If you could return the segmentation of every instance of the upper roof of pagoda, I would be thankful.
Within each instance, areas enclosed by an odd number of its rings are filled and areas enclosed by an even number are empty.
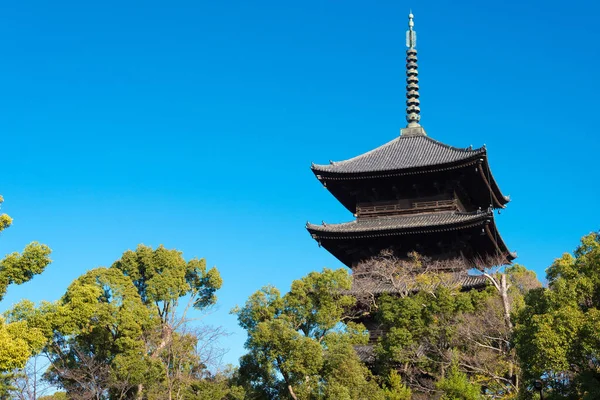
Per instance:
[[[334,175],[397,172],[419,169],[429,169],[433,167],[441,167],[480,157],[486,154],[485,146],[477,149],[467,148],[458,148],[447,145],[424,135],[407,135],[403,134],[395,139],[366,153],[344,161],[332,162],[328,165],[313,164],[311,168],[315,174],[322,172]]]
[[[379,185],[391,185],[392,191],[403,191],[410,186],[418,190],[419,183],[414,181],[409,175],[433,173],[437,176],[430,182],[436,185],[473,177],[464,177],[465,168],[474,167],[471,171],[480,175],[478,182],[469,189],[478,193],[467,193],[468,198],[474,199],[473,206],[479,207],[488,206],[495,208],[504,208],[510,199],[502,194],[490,171],[485,146],[475,149],[453,147],[428,137],[424,128],[420,124],[420,106],[419,77],[416,46],[417,40],[414,24],[414,15],[410,12],[406,37],[406,127],[402,129],[400,136],[368,152],[343,161],[331,162],[327,165],[312,164],[311,169],[316,176],[345,207],[354,213],[356,209],[356,202],[361,200],[357,195],[363,198],[371,196],[365,194],[368,189],[374,193],[376,199],[381,192]],[[484,191],[489,193],[489,202],[481,196]],[[402,181],[413,180],[413,182],[395,182],[397,176]],[[459,170],[457,174],[445,172],[451,170]],[[427,182],[426,178],[422,178],[422,183]],[[443,182],[447,177],[450,181]],[[386,178],[393,178],[394,182]]]
[[[373,178],[385,178],[442,172],[473,167],[492,197],[486,206],[490,205],[495,208],[504,208],[511,198],[503,194],[492,173],[489,164],[486,146],[478,148],[457,148],[433,139],[425,134],[423,128],[405,128],[400,136],[366,153],[344,161],[332,162],[328,165],[312,164],[311,169],[316,176],[343,205],[354,213],[356,205],[356,199],[349,191],[353,185],[364,185],[365,180]],[[336,182],[343,183],[340,187]]]

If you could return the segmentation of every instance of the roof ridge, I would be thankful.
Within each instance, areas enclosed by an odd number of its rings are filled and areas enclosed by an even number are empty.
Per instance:
[[[429,140],[433,142],[446,148],[463,152],[471,152],[475,153],[481,151],[486,152],[486,148],[485,145],[478,148],[473,149],[472,146],[463,148],[452,146],[437,140],[429,136],[422,136]]]
[[[330,162],[330,165],[337,165],[358,159],[359,159],[368,155],[386,146],[390,145],[394,142],[401,138],[403,136],[399,136],[385,143],[380,145],[375,148],[368,151],[362,154],[349,158],[345,160],[337,161]],[[320,165],[327,166],[326,164],[313,164],[316,165]]]

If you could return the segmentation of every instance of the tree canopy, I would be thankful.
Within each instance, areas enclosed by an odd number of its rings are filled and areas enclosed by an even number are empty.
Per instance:
[[[216,302],[216,292],[223,284],[216,268],[207,269],[205,261],[197,259],[186,261],[181,252],[160,246],[156,249],[141,245],[134,251],[128,251],[109,268],[103,267],[92,269],[74,281],[57,303],[44,303],[36,308],[31,302],[23,301],[6,314],[13,324],[25,323],[35,327],[45,338],[45,351],[52,362],[45,374],[47,380],[66,390],[68,397],[74,399],[165,399],[182,399],[194,391],[193,384],[207,377],[208,356],[199,350],[199,342],[208,339],[189,327],[187,314],[190,308],[202,311]],[[222,331],[205,331],[212,341]],[[214,388],[222,383],[222,379],[217,383],[213,380],[202,387]],[[180,299],[187,299],[188,306],[179,307]]]
[[[541,380],[548,391],[548,398],[591,399],[600,398],[600,321],[600,233],[592,233],[582,238],[580,244],[572,254],[566,253],[555,261],[547,270],[548,287],[534,290],[526,296],[525,306],[518,315],[516,331],[516,347],[528,386],[532,387],[534,380]]]
[[[262,399],[366,399],[407,398],[407,390],[397,381],[385,391],[380,388],[371,372],[362,364],[353,348],[353,344],[365,343],[367,339],[364,327],[344,322],[347,309],[355,304],[355,299],[342,291],[350,289],[351,279],[345,270],[335,270],[324,269],[321,273],[313,272],[301,279],[293,282],[290,291],[282,296],[277,289],[268,286],[253,294],[243,307],[234,309],[240,324],[249,333],[246,345],[248,353],[240,359],[240,377],[251,398]]]
[[[215,344],[227,334],[220,328],[194,323],[195,316],[201,316],[217,303],[217,293],[223,283],[217,268],[207,268],[205,259],[185,259],[179,250],[140,245],[123,253],[110,267],[93,268],[74,280],[59,300],[36,305],[25,299],[0,316],[0,398],[32,399],[41,396],[25,389],[40,376],[38,368],[28,377],[27,362],[34,355],[47,357],[50,362],[42,377],[60,391],[46,398],[78,400],[162,400],[241,399],[346,400],[421,400],[537,399],[534,387],[541,386],[547,399],[600,399],[600,232],[584,236],[576,250],[555,260],[547,271],[548,287],[542,287],[533,272],[518,264],[481,269],[479,281],[488,282],[470,290],[447,277],[466,276],[466,267],[453,260],[433,261],[414,253],[401,260],[385,254],[367,261],[353,271],[324,269],[294,281],[286,294],[269,285],[251,295],[243,306],[231,310],[248,336],[239,368],[212,369],[221,354]],[[0,260],[0,301],[12,284],[21,285],[44,271],[50,261],[50,248],[33,241],[20,252],[10,253]],[[0,232],[10,227],[13,221],[7,214],[0,214]],[[375,290],[382,281],[390,283],[394,293],[383,294]],[[357,348],[373,350],[368,360],[358,353]],[[371,337],[362,322],[380,333]]]
[[[27,361],[33,354],[41,349],[45,341],[41,331],[30,327],[26,321],[8,321],[0,315],[0,374],[24,367]],[[9,286],[13,284],[20,285],[30,280],[36,275],[41,274],[51,261],[50,256],[51,251],[49,246],[33,242],[26,246],[21,253],[14,252],[5,256],[0,262],[0,301],[3,299]],[[0,232],[10,227],[13,221],[11,217],[3,213],[0,217]],[[0,384],[0,391],[6,390],[4,386]],[[0,206],[4,200],[0,195]]]

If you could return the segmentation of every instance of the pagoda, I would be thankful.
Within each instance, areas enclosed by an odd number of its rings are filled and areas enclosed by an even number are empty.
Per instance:
[[[406,96],[407,126],[401,130],[399,136],[381,146],[350,159],[322,165],[313,164],[311,168],[317,178],[341,204],[353,214],[356,219],[343,223],[307,224],[306,229],[316,241],[349,268],[354,269],[360,264],[385,252],[401,258],[415,252],[434,260],[447,260],[459,258],[467,261],[461,275],[450,279],[465,289],[484,286],[486,277],[468,274],[470,262],[493,259],[502,263],[510,263],[517,256],[509,250],[498,232],[494,218],[494,210],[505,208],[509,200],[501,191],[491,172],[486,148],[457,148],[431,138],[420,124],[420,109],[416,41],[413,18],[411,12],[407,31],[406,72],[407,77]],[[385,282],[378,292],[386,292]]]

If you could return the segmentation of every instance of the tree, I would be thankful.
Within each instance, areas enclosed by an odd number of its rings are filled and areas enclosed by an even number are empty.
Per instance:
[[[554,261],[547,271],[548,288],[542,288],[531,291],[525,298],[525,306],[518,315],[515,336],[517,353],[520,358],[527,390],[531,388],[535,380],[541,379],[546,387],[549,398],[594,399],[600,397],[600,306],[600,233],[592,233],[582,238],[580,244],[572,255],[567,253]]]
[[[513,337],[513,325],[514,313],[519,311],[524,305],[524,296],[532,289],[541,287],[541,283],[537,279],[535,273],[518,264],[504,267],[502,271],[486,272],[487,279],[493,282],[492,287],[496,293],[490,296],[483,305],[472,312],[463,315],[461,324],[457,327],[458,346],[461,350],[458,355],[461,368],[469,373],[477,383],[484,387],[484,392],[489,395],[504,396],[518,391],[520,384],[519,380],[520,372],[519,365],[514,348]]]
[[[215,293],[223,283],[216,268],[207,269],[204,260],[184,260],[181,252],[160,246],[155,250],[140,244],[136,251],[128,251],[109,268],[96,268],[76,279],[57,303],[44,303],[37,309],[29,302],[22,302],[9,312],[12,320],[25,322],[38,328],[49,341],[45,349],[51,360],[51,365],[46,374],[47,379],[66,390],[71,399],[183,399],[187,387],[206,377],[206,368],[219,354],[213,350],[217,340],[224,335],[224,331],[204,326],[189,328],[187,315],[189,309],[205,310],[216,302]],[[181,313],[179,300],[186,297],[190,300]]]
[[[66,392],[56,392],[51,395],[43,396],[38,398],[38,400],[68,400]]]
[[[161,245],[156,250],[140,244],[135,251],[127,251],[111,266],[129,278],[136,288],[140,298],[149,311],[158,317],[158,329],[144,332],[147,353],[153,359],[160,360],[165,367],[166,397],[170,400],[176,393],[182,393],[183,385],[189,384],[191,380],[196,379],[197,365],[207,365],[215,355],[212,346],[206,346],[204,354],[197,353],[199,339],[204,339],[204,344],[210,344],[225,333],[220,329],[212,329],[205,327],[201,335],[185,332],[177,333],[186,327],[188,309],[206,310],[216,303],[216,292],[222,285],[222,280],[217,268],[207,269],[205,259],[193,259],[186,262],[180,251],[166,249]],[[188,296],[188,300],[181,314],[178,311],[180,300]]]
[[[240,374],[250,398],[261,399],[385,399],[384,394],[369,371],[359,360],[351,345],[366,340],[364,327],[344,323],[346,310],[355,303],[354,298],[342,292],[351,288],[351,281],[346,271],[324,269],[321,273],[313,272],[301,279],[293,282],[290,292],[282,296],[277,289],[268,286],[250,296],[244,307],[233,309],[240,324],[249,333],[245,346],[249,352],[240,359]]]
[[[396,370],[391,370],[389,375],[387,379],[387,383],[384,387],[384,398],[387,400],[412,400],[412,394],[411,390],[402,383],[401,377]]]
[[[10,372],[16,369],[23,368],[31,355],[40,350],[45,340],[41,332],[31,327],[24,321],[11,322],[0,316],[0,394],[5,393],[10,387],[11,376]],[[0,302],[3,298],[10,284],[22,284],[30,280],[36,275],[42,273],[47,266],[51,262],[50,257],[51,250],[48,246],[34,242],[26,246],[22,253],[13,252],[0,260]],[[0,214],[0,233],[12,225],[12,218],[6,214]],[[0,206],[4,199],[0,195]]]
[[[376,347],[378,373],[384,376],[394,369],[398,369],[405,383],[421,398],[430,398],[438,393],[435,383],[443,377],[453,358],[454,354],[462,339],[458,333],[458,328],[463,322],[464,315],[471,313],[484,306],[492,294],[491,290],[462,292],[439,285],[433,292],[421,291],[407,297],[399,298],[389,295],[380,296],[377,317],[388,333],[381,338]]]
[[[195,381],[186,389],[184,396],[184,400],[243,400],[245,397],[245,393],[242,387],[238,385],[239,377],[236,370],[232,368],[228,368],[225,370],[205,377],[204,379]]]
[[[441,390],[443,393],[440,400],[478,400],[482,398],[481,393],[481,388],[469,381],[467,375],[459,370],[458,362],[454,361],[450,364],[450,368],[446,375],[436,384],[437,389]]]
[[[47,358],[40,354],[36,354],[28,361],[26,366],[22,369],[17,370],[13,372],[13,378],[12,382],[13,388],[10,392],[11,397],[17,400],[36,400],[43,395],[52,391],[52,389],[49,383],[42,379],[42,375],[49,365]]]
[[[133,283],[118,270],[109,268],[98,268],[88,272],[74,281],[58,304],[43,311],[50,326],[51,341],[47,348],[52,364],[47,373],[47,379],[67,390],[69,397],[76,399],[128,398],[136,392],[139,385],[157,383],[161,381],[162,369],[160,365],[149,358],[146,353],[143,332],[154,329],[157,323],[141,300]]]
[[[440,392],[436,385],[444,376],[446,370],[455,362],[461,373],[466,373],[469,380],[483,387],[486,394],[492,396],[505,396],[518,390],[518,369],[511,343],[513,325],[510,319],[512,310],[522,307],[524,294],[533,287],[540,285],[532,272],[519,265],[483,270],[483,275],[493,284],[482,290],[462,291],[460,284],[472,264],[463,259],[433,260],[412,253],[409,258],[404,260],[386,256],[368,260],[358,268],[359,287],[366,289],[367,295],[362,297],[369,302],[381,329],[387,332],[380,340],[376,348],[378,371],[382,377],[397,368],[406,384],[413,389],[414,395],[428,398]],[[384,282],[395,289],[393,294],[375,295],[368,290],[374,279],[378,285]]]

